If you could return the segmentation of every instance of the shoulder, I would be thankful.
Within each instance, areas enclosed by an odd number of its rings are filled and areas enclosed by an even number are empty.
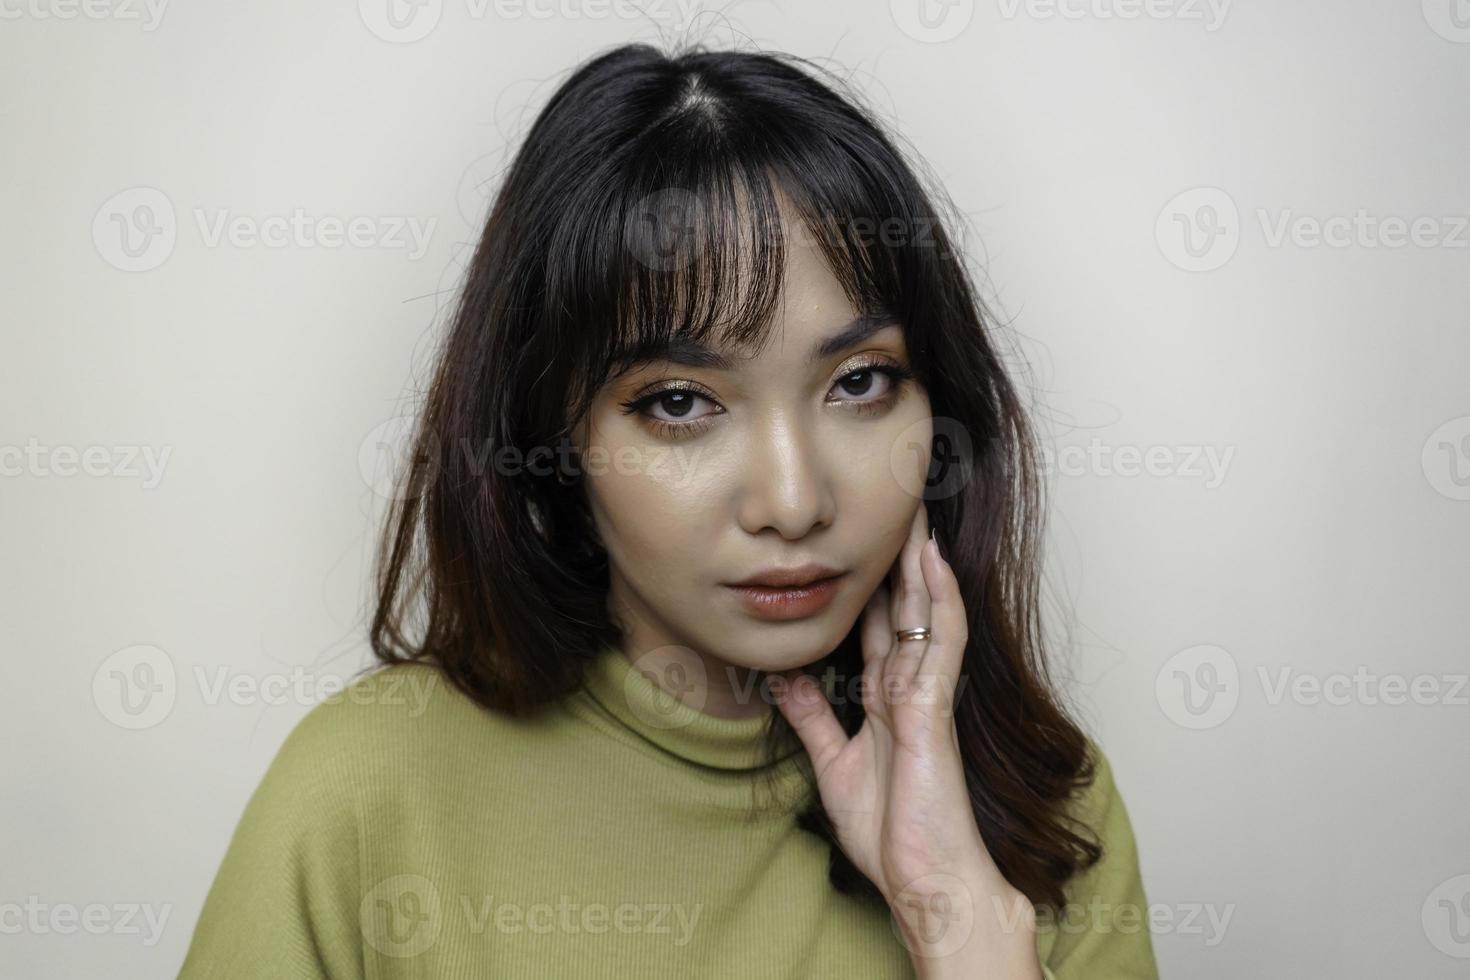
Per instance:
[[[322,782],[329,777],[337,797],[372,803],[391,797],[426,802],[429,797],[453,791],[456,785],[513,775],[555,748],[547,735],[563,723],[555,709],[529,717],[517,717],[487,708],[459,689],[440,668],[430,663],[410,661],[375,665],[311,708],[288,735],[271,766],[271,778],[292,784],[304,779],[318,783],[317,794],[329,790]]]
[[[1118,812],[1126,810],[1111,760],[1095,740],[1087,738],[1087,754],[1092,773],[1091,780],[1073,797],[1072,812],[1074,817],[1088,826],[1096,834],[1101,835],[1105,827],[1115,832],[1121,829],[1117,818]]]
[[[316,703],[294,726],[276,752],[251,799],[246,815],[246,824],[289,823],[298,835],[353,830],[363,797],[392,786],[406,769],[403,764],[434,738],[427,729],[463,710],[435,667],[410,663],[375,666]]]
[[[436,667],[418,662],[377,666],[313,706],[288,734],[247,803],[209,891],[180,976],[281,976],[285,975],[362,976],[361,906],[364,870],[374,856],[399,854],[418,844],[423,828],[422,814],[443,808],[445,795],[474,782],[455,767],[480,773],[495,762],[485,746],[505,747],[510,723],[459,692]]]
[[[435,794],[459,781],[456,766],[465,767],[494,754],[481,751],[477,739],[504,746],[495,733],[506,723],[455,688],[437,667],[422,662],[376,665],[321,700],[298,721],[281,744],[249,800],[236,835],[245,847],[274,843],[299,854],[326,849],[344,852],[364,840],[364,821],[387,810],[409,808],[429,802]]]
[[[342,757],[358,754],[362,748],[385,746],[427,737],[427,730],[436,725],[470,718],[476,705],[454,688],[438,667],[420,661],[373,665],[313,706],[294,728],[283,745],[283,751]]]
[[[1098,861],[1064,883],[1065,907],[1049,911],[1039,928],[1047,966],[1058,980],[1095,976],[1157,979],[1157,972],[1148,925],[1148,905],[1141,873],[1139,853],[1130,816],[1111,760],[1098,743],[1088,739],[1088,753],[1093,778],[1073,796],[1068,814],[1080,825],[1082,834],[1100,845],[1101,855]]]
[[[1127,804],[1111,759],[1096,741],[1090,738],[1086,741],[1092,779],[1075,793],[1068,807],[1068,814],[1080,827],[1081,832],[1100,846],[1102,853],[1098,863],[1076,875],[1070,884],[1073,891],[1116,886],[1123,883],[1120,878],[1138,878],[1138,848]]]
[[[455,687],[438,667],[421,661],[374,665],[314,705],[289,733],[271,766],[278,776],[312,772],[319,779],[328,771],[358,777],[355,785],[371,787],[398,780],[424,768],[420,765],[427,754],[464,752],[464,743],[476,737],[493,737],[496,731],[513,727],[512,721],[478,704]]]

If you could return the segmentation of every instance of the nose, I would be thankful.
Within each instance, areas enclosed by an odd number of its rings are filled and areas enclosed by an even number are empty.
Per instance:
[[[773,527],[784,539],[797,540],[815,528],[830,525],[835,517],[835,502],[830,464],[821,451],[815,436],[785,415],[773,415],[754,429],[749,450],[749,463],[738,506],[738,521],[745,532],[755,535]]]

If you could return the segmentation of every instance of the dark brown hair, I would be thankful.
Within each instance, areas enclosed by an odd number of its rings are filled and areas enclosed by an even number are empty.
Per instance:
[[[370,642],[381,661],[423,660],[438,665],[456,687],[491,710],[523,714],[576,689],[591,658],[622,636],[607,612],[608,557],[598,542],[583,488],[567,463],[568,437],[604,380],[683,335],[741,346],[764,337],[782,285],[783,229],[775,190],[792,199],[857,310],[898,320],[935,417],[934,465],[923,496],[964,595],[971,625],[955,719],[977,825],[1002,874],[1039,907],[1063,904],[1062,883],[1100,857],[1100,846],[1070,814],[1068,803],[1094,775],[1087,739],[1059,704],[1040,647],[1038,543],[1041,515],[1036,448],[1024,410],[991,336],[991,321],[953,239],[916,175],[868,110],[821,79],[822,69],[789,55],[694,49],[668,55],[646,45],[626,45],[584,63],[557,89],[534,123],[500,184],[452,316],[377,559],[378,595]],[[832,884],[848,894],[878,895],[837,846],[818,797],[800,825],[832,843]],[[842,644],[805,670],[853,678],[863,670],[857,623]],[[833,705],[850,734],[864,721],[856,698]],[[772,741],[790,730],[773,708]]]

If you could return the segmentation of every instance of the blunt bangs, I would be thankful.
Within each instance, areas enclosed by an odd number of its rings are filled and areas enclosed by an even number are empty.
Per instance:
[[[768,106],[747,77],[740,92],[726,91],[716,65],[702,70],[694,57],[685,70],[696,73],[660,88],[634,73],[623,76],[628,99],[645,107],[635,118],[623,121],[624,139],[611,141],[575,181],[568,181],[538,240],[544,242],[544,288],[539,330],[572,365],[565,390],[541,389],[541,419],[560,413],[568,430],[589,410],[598,387],[637,364],[663,357],[678,339],[738,355],[756,354],[769,340],[784,286],[786,250],[798,234],[817,246],[858,314],[891,317],[904,329],[921,378],[925,378],[926,327],[937,319],[927,298],[944,294],[949,250],[942,226],[925,208],[926,198],[893,148],[831,94],[784,106],[773,92]],[[783,87],[806,77],[782,65],[773,67]]]

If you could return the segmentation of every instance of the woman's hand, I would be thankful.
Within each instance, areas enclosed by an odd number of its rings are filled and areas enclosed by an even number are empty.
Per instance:
[[[983,965],[1004,970],[986,976],[1041,977],[1036,961],[1034,907],[1002,876],[981,839],[965,782],[953,709],[969,629],[958,582],[928,533],[927,509],[921,503],[889,579],[869,599],[861,629],[864,670],[859,689],[867,716],[856,736],[847,736],[817,682],[795,670],[781,675],[789,683],[775,686],[780,708],[805,745],[818,780],[818,789],[843,851],[884,895],[922,977]],[[898,641],[894,631],[923,626],[932,630],[929,639]]]

